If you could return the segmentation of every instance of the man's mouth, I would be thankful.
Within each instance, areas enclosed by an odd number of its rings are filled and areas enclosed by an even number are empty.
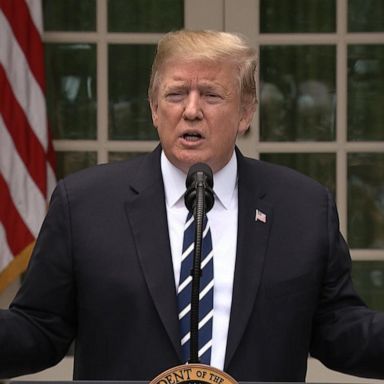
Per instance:
[[[186,140],[187,141],[191,141],[191,142],[200,140],[202,137],[202,135],[198,133],[187,133],[183,135],[182,134],[182,138]]]

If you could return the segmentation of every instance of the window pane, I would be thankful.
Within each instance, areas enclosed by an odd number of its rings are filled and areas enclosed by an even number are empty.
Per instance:
[[[260,123],[261,141],[303,141],[307,140],[330,141],[335,139],[336,69],[335,46],[261,46],[260,51]]]
[[[336,4],[335,0],[291,0],[287,1],[277,0],[260,0],[260,31],[263,33],[281,33],[314,32],[335,32],[336,18]]]
[[[377,310],[384,311],[384,261],[353,261],[352,276],[355,288],[359,294],[364,300],[370,308]]]
[[[96,152],[77,152],[73,151],[63,152],[59,151],[56,152],[57,166],[57,177],[60,179],[67,175],[80,170],[91,166],[97,164],[97,156]]]
[[[336,159],[335,154],[331,153],[262,153],[259,159],[266,161],[290,167],[313,178],[328,188],[335,196],[336,192]]]
[[[96,0],[43,0],[44,29],[47,31],[96,31]]]
[[[147,90],[149,82],[150,72],[155,50],[155,46],[149,45],[109,45],[109,133],[110,139],[143,140],[157,139],[157,134],[155,129],[153,128],[150,110],[147,98]]]
[[[383,0],[349,0],[348,5],[348,32],[379,32],[384,31],[384,4]]]
[[[96,87],[96,46],[92,44],[79,43],[75,44],[50,44],[45,44],[47,89],[47,94],[48,114],[52,129],[54,138],[59,139],[94,139],[96,136],[96,110],[97,106]]]
[[[143,152],[109,152],[108,156],[109,160],[109,162],[122,161],[131,159],[135,157],[141,156],[145,153]]]
[[[384,45],[353,45],[348,47],[348,140],[362,140],[366,141],[375,140],[384,140],[384,55]]]
[[[170,30],[181,29],[184,25],[184,0],[132,0],[128,1],[124,0],[108,0],[108,30],[111,32],[166,32]]]
[[[384,153],[354,153],[348,155],[348,240],[351,248],[359,248],[384,249]]]

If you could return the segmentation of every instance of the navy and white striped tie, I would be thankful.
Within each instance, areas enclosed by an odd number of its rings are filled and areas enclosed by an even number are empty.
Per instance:
[[[199,344],[198,342],[199,354],[198,352],[200,362],[204,364],[210,364],[212,343],[213,302],[213,256],[211,234],[207,218],[205,215],[203,225],[203,234],[201,254],[201,264],[202,274],[200,280],[199,307]],[[195,222],[192,214],[189,212],[185,225],[179,287],[178,288],[179,319],[181,335],[181,341],[183,358],[186,363],[189,359],[190,345],[190,322],[191,300],[191,284],[192,280],[191,271],[193,267],[195,227]]]

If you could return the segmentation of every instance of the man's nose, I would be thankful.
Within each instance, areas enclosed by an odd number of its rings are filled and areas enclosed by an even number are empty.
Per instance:
[[[194,120],[198,119],[198,120],[202,119],[203,115],[203,113],[201,107],[201,100],[200,95],[196,92],[191,92],[187,97],[184,111],[183,115],[184,119],[189,120]]]

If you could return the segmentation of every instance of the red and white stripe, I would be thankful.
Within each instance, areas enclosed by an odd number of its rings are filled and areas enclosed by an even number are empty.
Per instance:
[[[42,38],[42,9],[40,0],[0,0],[0,203],[0,273],[8,267],[36,238],[46,212],[47,202],[56,182],[54,172],[54,153],[49,134],[45,99],[44,60]]]

